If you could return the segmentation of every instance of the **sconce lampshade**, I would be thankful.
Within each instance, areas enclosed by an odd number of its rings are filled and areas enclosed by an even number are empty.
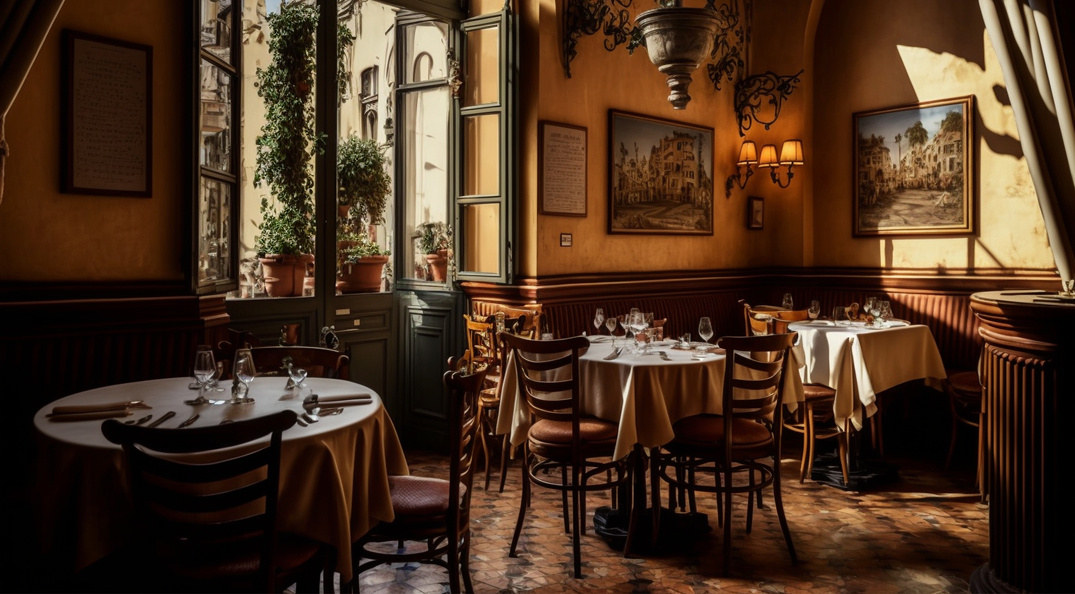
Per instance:
[[[780,165],[803,165],[804,161],[803,155],[802,144],[801,140],[795,139],[783,141],[780,157]]]
[[[759,167],[763,167],[774,168],[780,165],[777,159],[777,157],[775,145],[768,144],[763,146],[759,161]]]
[[[742,166],[746,166],[753,165],[758,163],[757,152],[756,146],[754,142],[749,140],[743,142],[738,158],[737,165]]]

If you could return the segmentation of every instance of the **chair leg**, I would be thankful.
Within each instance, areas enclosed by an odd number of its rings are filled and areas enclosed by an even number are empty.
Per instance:
[[[977,478],[981,502],[986,503],[988,493],[987,478],[987,470],[985,452],[985,416],[984,412],[979,412],[978,437],[977,460]]]
[[[460,553],[460,565],[459,569],[462,575],[463,584],[465,591],[469,594],[473,593],[474,589],[470,573],[469,562],[470,554],[470,540],[471,536],[468,529],[468,533],[464,535],[464,540],[465,544]]]
[[[449,578],[449,584],[450,592],[460,592],[460,571],[461,565],[457,543],[449,546],[447,553],[447,567]],[[457,535],[450,535],[450,538],[455,539]]]
[[[510,443],[510,434],[504,434],[502,441],[500,467],[500,473],[499,492],[503,493],[505,486],[506,475],[508,464],[508,460],[513,448]]]
[[[727,576],[730,568],[731,560],[731,530],[732,498],[729,492],[724,500],[724,531],[722,547],[723,549],[723,575]],[[724,474],[725,488],[729,488],[731,484],[731,470],[726,466]],[[748,508],[751,506],[748,498]],[[718,480],[715,476],[715,480]]]
[[[804,483],[806,477],[811,474],[814,457],[815,439],[814,411],[811,406],[807,403],[805,413],[803,439],[803,453],[802,462],[800,466],[800,483]]]
[[[561,487],[563,515],[565,533],[571,533],[569,510],[568,507],[568,494],[567,483],[568,479],[567,474],[567,465],[563,465],[560,467],[561,479]]]
[[[531,487],[528,467],[529,465],[529,459],[528,448],[524,447],[524,455],[522,467],[522,495],[520,499],[520,507],[516,525],[509,551],[509,557],[516,557],[516,550],[525,516],[526,509],[529,504],[530,493]]]
[[[573,466],[572,486],[574,487],[572,491],[572,510],[573,524],[572,543],[575,578],[580,579],[583,577],[581,567],[581,505],[579,484],[580,480],[580,470],[577,466]]]
[[[790,531],[784,511],[782,503],[781,486],[781,475],[779,465],[775,465],[773,471],[773,495],[779,521],[787,544],[791,559],[793,564],[797,564],[797,557],[791,537]]]
[[[847,432],[841,432],[836,435],[838,449],[838,453],[844,484],[845,486],[849,484],[848,455],[848,451]]]

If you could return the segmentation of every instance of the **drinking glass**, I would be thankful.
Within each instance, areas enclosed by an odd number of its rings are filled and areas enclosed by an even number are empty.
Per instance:
[[[601,309],[600,307],[596,309],[595,316],[593,322],[597,334],[600,334],[601,328],[604,324],[605,320],[605,314],[602,307]]]
[[[303,382],[308,377],[308,372],[306,369],[289,364],[287,368],[290,379],[293,385],[294,393],[300,397],[300,398],[304,396],[304,392],[306,387]]]
[[[714,331],[709,317],[701,317],[699,322],[698,331],[700,337],[705,341],[708,347],[708,341],[714,336]]]
[[[605,323],[606,328],[607,328],[612,339],[613,347],[615,349],[616,339],[615,331],[617,327],[619,322],[616,316],[611,316],[611,315],[606,318]]]
[[[630,315],[629,325],[636,339],[635,346],[637,350],[645,350],[637,344],[638,339],[642,341],[645,346],[645,338],[643,334],[649,325],[646,323],[645,314],[636,309],[632,309],[632,313]]]
[[[818,300],[812,300],[809,307],[807,311],[808,317],[812,320],[818,319],[820,312],[820,305]]]
[[[849,325],[849,320],[848,315],[845,307],[841,306],[836,306],[833,311],[833,321],[835,325],[840,326]]]
[[[785,293],[782,300],[782,308],[788,310],[794,310],[794,305],[793,298],[791,293]]]
[[[184,401],[185,404],[192,405],[202,405],[210,402],[205,396],[206,389],[216,373],[216,362],[211,348],[207,345],[199,345],[196,352],[193,372],[199,387],[198,397],[194,399]]]
[[[242,397],[237,389],[233,394],[230,404],[244,404],[254,402],[253,398],[249,397],[249,387],[256,373],[253,357],[250,349],[238,349],[235,354],[234,371],[233,369],[234,376],[243,384]]]
[[[879,326],[885,326],[886,322],[892,317],[892,313],[890,303],[887,299],[886,300],[880,301],[878,313],[876,319]]]

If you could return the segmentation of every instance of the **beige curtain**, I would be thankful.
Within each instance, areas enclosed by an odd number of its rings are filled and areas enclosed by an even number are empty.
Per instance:
[[[979,0],[985,24],[1003,69],[1004,79],[1016,119],[1022,147],[1036,190],[1056,264],[1067,291],[1075,281],[1075,254],[1072,235],[1075,231],[1075,127],[1073,123],[1069,84],[1065,77],[1061,52],[1054,27],[1055,17],[1052,0]]]
[[[4,135],[4,120],[62,5],[64,0],[0,0],[0,66],[0,202],[2,202],[4,183],[4,164],[9,151]]]

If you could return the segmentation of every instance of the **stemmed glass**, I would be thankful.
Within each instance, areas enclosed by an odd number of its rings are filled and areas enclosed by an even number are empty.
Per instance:
[[[608,330],[613,342],[613,346],[615,349],[615,342],[616,338],[615,334],[615,330],[618,324],[618,319],[614,316],[608,316],[605,321],[605,325]]]
[[[794,310],[794,303],[793,298],[791,293],[784,293],[782,303],[782,308],[786,310]]]
[[[708,341],[714,336],[714,331],[709,317],[701,317],[699,322],[698,331],[699,336],[704,340],[706,344],[704,348],[708,348]]]
[[[819,317],[820,311],[820,305],[818,300],[812,300],[808,309],[807,312],[809,319],[815,320]]]
[[[645,314],[637,309],[632,309],[629,319],[629,325],[636,339],[636,348],[640,351],[644,351],[645,342],[643,346],[637,345],[637,338],[647,329],[648,325],[646,321]]]
[[[199,393],[197,398],[183,401],[188,405],[198,405],[209,404],[210,402],[205,396],[205,392],[217,370],[215,359],[212,351],[210,347],[206,345],[199,345],[196,352],[193,372],[198,384]]]
[[[882,300],[879,304],[879,309],[876,318],[878,325],[884,327],[892,315],[890,303],[888,300]]]
[[[237,389],[233,392],[233,396],[230,402],[232,404],[243,404],[255,402],[253,398],[249,397],[249,387],[255,376],[256,371],[252,354],[251,349],[238,349],[235,354],[234,371],[234,376],[243,384],[242,397]]]
[[[843,326],[849,324],[849,320],[847,312],[845,307],[841,306],[836,306],[833,311],[833,321],[836,326]]]
[[[602,307],[601,309],[600,307],[596,309],[595,316],[593,322],[595,329],[597,334],[600,334],[601,328],[604,324],[605,320],[605,314]]]

